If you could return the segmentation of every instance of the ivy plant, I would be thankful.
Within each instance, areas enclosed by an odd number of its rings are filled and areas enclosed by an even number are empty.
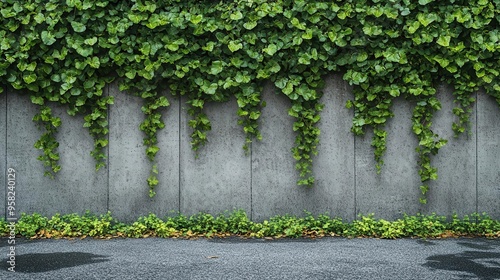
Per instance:
[[[34,146],[43,152],[39,158],[47,167],[47,176],[53,176],[60,169],[57,136],[61,119],[52,115],[50,103],[64,104],[68,109],[68,114],[84,116],[84,124],[96,141],[91,155],[96,159],[97,170],[105,164],[108,128],[107,108],[113,104],[113,98],[104,89],[116,79],[123,93],[133,94],[143,99],[144,120],[139,128],[144,134],[145,153],[151,161],[151,171],[147,181],[150,195],[154,197],[158,170],[155,158],[159,150],[156,133],[167,126],[161,116],[169,105],[169,94],[182,96],[188,108],[192,148],[198,152],[208,142],[207,133],[211,128],[211,122],[205,111],[208,103],[236,100],[238,121],[247,137],[242,147],[249,153],[254,140],[262,139],[259,129],[261,110],[265,103],[261,95],[263,82],[272,81],[278,92],[290,99],[289,115],[294,118],[293,129],[297,134],[291,152],[296,161],[300,185],[313,186],[312,166],[319,139],[318,123],[323,106],[321,102],[324,75],[339,70],[346,81],[353,86],[353,98],[346,105],[354,111],[352,130],[357,136],[369,129],[373,130],[372,144],[378,173],[382,168],[388,134],[384,126],[393,117],[392,106],[395,98],[404,98],[413,103],[412,129],[419,142],[416,150],[421,180],[422,202],[426,201],[429,180],[438,179],[437,167],[432,165],[432,158],[446,142],[432,130],[432,115],[442,108],[435,89],[444,82],[451,85],[456,106],[451,113],[457,116],[452,128],[458,135],[470,131],[469,119],[475,102],[474,93],[483,88],[500,103],[500,48],[499,40],[500,1],[496,0],[448,1],[424,0],[357,0],[316,1],[294,0],[244,0],[222,1],[169,0],[161,1],[137,0],[32,0],[22,1],[6,0],[0,2],[0,92],[7,86],[28,97],[40,108],[34,119],[44,131]]]

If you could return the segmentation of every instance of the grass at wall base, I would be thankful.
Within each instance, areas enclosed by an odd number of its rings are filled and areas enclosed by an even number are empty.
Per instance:
[[[360,215],[357,220],[346,222],[339,218],[333,218],[326,214],[314,216],[306,211],[304,217],[288,216],[275,216],[262,222],[254,222],[249,219],[245,211],[241,210],[225,211],[217,216],[201,213],[189,217],[179,214],[161,219],[154,214],[142,217],[132,223],[126,224],[114,219],[109,212],[103,215],[96,215],[88,211],[82,215],[77,214],[55,215],[49,218],[36,213],[29,215],[23,213],[15,226],[16,235],[31,239],[62,238],[145,238],[149,237],[176,238],[220,237],[239,236],[243,238],[298,238],[345,237],[349,238],[358,237],[385,238],[389,239],[402,238],[429,238],[474,237],[500,238],[500,221],[490,218],[486,213],[480,214],[474,213],[460,218],[455,214],[448,218],[434,214],[428,215],[419,214],[412,216],[404,215],[399,219],[392,221],[375,218],[373,214],[367,215]],[[0,234],[7,237],[10,233],[9,223],[2,219],[0,223]]]

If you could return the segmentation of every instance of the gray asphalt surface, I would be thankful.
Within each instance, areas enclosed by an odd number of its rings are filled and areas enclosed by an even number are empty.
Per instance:
[[[192,280],[203,279],[489,279],[500,279],[500,240],[476,239],[452,239],[436,240],[402,239],[394,240],[327,238],[320,239],[249,240],[231,237],[226,239],[209,239],[187,240],[150,238],[144,239],[122,239],[100,240],[90,239],[78,240],[31,240],[16,239],[15,255],[16,261],[15,272],[8,272],[7,255],[10,251],[6,239],[1,239],[0,249],[4,258],[0,275],[0,279],[184,279]]]

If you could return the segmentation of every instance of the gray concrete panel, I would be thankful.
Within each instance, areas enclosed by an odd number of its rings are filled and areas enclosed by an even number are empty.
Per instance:
[[[143,141],[144,133],[138,128],[145,117],[141,109],[143,103],[141,98],[119,91],[118,86],[114,84],[109,86],[109,94],[115,98],[115,104],[111,106],[110,112],[109,157],[109,209],[116,218],[123,221],[134,221],[139,217],[154,213],[160,217],[167,215],[171,211],[178,212],[178,191],[179,187],[178,178],[178,114],[178,101],[168,95],[171,105],[163,110],[163,117],[166,127],[158,132],[158,145],[160,149],[157,155],[159,173],[158,178],[160,182],[155,188],[156,194],[152,199],[149,195],[149,187],[147,181],[151,170],[152,164],[146,156]]]
[[[384,163],[380,174],[376,173],[373,149],[371,145],[373,132],[369,130],[366,134],[355,138],[356,186],[356,213],[364,215],[374,213],[377,218],[392,219],[400,218],[405,213],[411,215],[416,214],[420,207],[418,200],[419,194],[420,179],[418,174],[417,157],[415,150],[418,144],[417,137],[413,134],[411,117],[414,106],[409,102],[401,98],[396,98],[392,107],[395,116],[387,122],[386,127],[387,133],[387,148],[384,158]]]
[[[470,118],[472,135],[463,134],[458,137],[454,137],[452,126],[455,117],[452,111],[456,105],[453,101],[453,88],[447,85],[443,85],[438,88],[437,98],[441,101],[442,109],[434,114],[433,123],[433,131],[443,138],[448,139],[448,143],[440,149],[439,153],[431,159],[431,164],[438,168],[438,180],[429,182],[428,202],[423,209],[423,213],[430,214],[435,212],[440,215],[447,215],[449,216],[455,212],[460,216],[472,213],[476,211],[476,150],[475,123],[476,117],[475,108],[473,113]]]
[[[301,200],[301,193],[305,192],[304,187],[297,186],[298,177],[295,167],[295,161],[291,153],[291,149],[294,144],[295,134],[293,131],[293,125],[294,119],[288,115],[288,110],[291,106],[290,101],[276,88],[271,83],[267,83],[263,90],[263,99],[267,104],[262,110],[260,129],[263,138],[262,141],[255,142],[252,147],[252,216],[253,220],[260,221],[279,214],[283,215],[285,214],[302,215],[306,209]]]
[[[157,175],[160,182],[156,189],[156,196],[157,202],[155,205],[154,212],[161,217],[173,215],[177,215],[180,211],[179,204],[179,192],[180,188],[179,167],[180,161],[179,157],[180,151],[180,132],[179,128],[180,118],[180,98],[169,94],[167,96],[171,106],[162,109],[163,119],[165,123],[165,128],[157,132],[158,145],[160,149],[156,156],[159,174]]]
[[[302,216],[305,210],[315,215],[326,213],[346,219],[352,219],[354,211],[354,183],[353,136],[349,132],[352,115],[345,107],[345,103],[350,96],[348,88],[338,75],[328,77],[322,100],[325,106],[319,126],[321,130],[320,143],[318,150],[319,154],[314,159],[314,174],[317,181],[313,187],[297,186],[298,173],[295,169],[295,161],[292,156],[291,149],[294,144],[295,134],[292,130],[294,119],[287,114],[291,104],[283,94],[275,94],[278,90],[270,84],[264,89],[264,99],[267,104],[262,113],[261,130],[264,139],[253,146],[252,162],[253,186],[252,190],[253,196],[252,218],[257,221],[265,219],[271,216],[288,214]]]
[[[95,144],[87,129],[83,127],[83,116],[71,117],[66,114],[66,107],[50,104],[54,115],[60,117],[62,122],[56,137],[60,144],[58,149],[60,156],[59,162],[62,167],[53,180],[43,176],[44,170],[43,163],[36,159],[42,152],[35,149],[33,145],[43,133],[31,119],[37,112],[38,106],[32,104],[28,95],[17,92],[8,94],[7,107],[7,166],[14,168],[16,172],[16,211],[30,213],[36,212],[48,216],[56,214],[83,213],[90,209],[93,213],[100,214],[106,212],[107,191],[107,171],[105,167],[98,172],[95,171],[95,160],[89,155]]]
[[[211,122],[212,130],[207,133],[208,143],[198,150],[199,154],[198,159],[190,146],[192,129],[188,125],[188,121],[192,118],[187,114],[188,107],[185,96],[182,99],[180,129],[181,133],[180,144],[180,210],[182,214],[191,215],[200,212],[206,212],[212,214],[218,214],[227,210],[242,209],[249,213],[251,208],[251,169],[250,165],[251,157],[245,155],[242,147],[245,142],[245,137],[241,126],[237,124],[237,104],[234,99],[224,103],[213,103],[205,104],[205,111]]]
[[[341,75],[329,75],[325,81],[326,83],[321,101],[325,105],[321,115],[321,120],[318,126],[321,131],[317,157],[314,158],[313,169],[316,181],[312,189],[306,188],[302,188],[301,198],[309,211],[316,215],[327,212],[332,216],[340,217],[346,220],[353,220],[355,217],[355,188],[354,165],[354,135],[350,130],[352,123],[353,112],[345,107],[347,100],[352,99],[352,91],[347,82],[343,81]]]
[[[477,167],[478,213],[485,212],[495,219],[500,219],[500,127],[500,111],[499,106],[494,98],[481,92],[478,94],[477,109],[477,131],[475,136],[477,137]]]
[[[6,120],[7,116],[7,108],[6,110],[7,102],[7,93],[4,89],[3,93],[0,93],[0,181],[0,185],[5,187],[0,188],[0,197],[5,198],[5,199],[0,199],[0,217],[5,217],[6,212],[5,211],[6,193],[7,182],[6,171],[8,167],[6,165],[6,146],[7,124]]]

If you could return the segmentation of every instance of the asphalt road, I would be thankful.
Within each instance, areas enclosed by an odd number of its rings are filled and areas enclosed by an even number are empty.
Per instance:
[[[122,239],[100,240],[90,239],[78,240],[25,240],[17,238],[15,250],[15,272],[7,271],[10,266],[6,257],[11,251],[7,239],[1,239],[0,250],[4,257],[0,272],[0,279],[186,279],[190,280],[205,279],[485,279],[500,279],[500,240],[474,239],[453,239],[435,240],[405,239],[392,240],[329,238],[311,240],[307,239],[287,239],[275,241],[265,240],[246,240],[238,238],[185,240],[152,238],[142,239]]]

